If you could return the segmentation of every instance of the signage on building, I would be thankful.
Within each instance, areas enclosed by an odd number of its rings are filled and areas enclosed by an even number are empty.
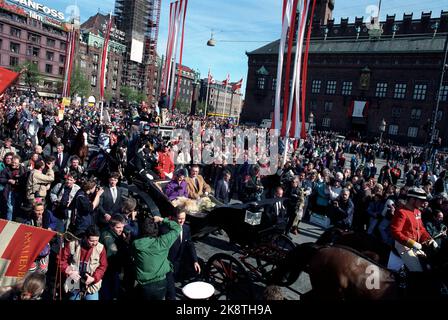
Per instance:
[[[60,28],[65,29],[64,23],[65,17],[63,13],[55,9],[50,8],[37,2],[29,0],[0,0],[0,7],[6,10],[20,15],[27,16],[31,18],[56,27]]]

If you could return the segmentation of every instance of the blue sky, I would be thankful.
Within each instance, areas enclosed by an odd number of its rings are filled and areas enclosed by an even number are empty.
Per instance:
[[[200,71],[202,77],[207,77],[209,66],[215,79],[224,80],[228,72],[234,83],[243,77],[243,93],[245,88],[247,73],[247,61],[246,51],[250,52],[280,37],[281,25],[281,8],[282,0],[189,0],[185,30],[183,64]],[[414,18],[419,18],[422,11],[432,11],[434,16],[439,16],[442,9],[448,10],[448,0],[382,0],[381,19],[385,18],[386,14],[396,14],[398,19],[402,18],[403,13],[414,13]],[[65,12],[69,15],[70,6],[76,5],[80,8],[81,20],[85,21],[88,17],[98,12],[107,13],[114,7],[115,0],[70,0],[66,1],[56,0],[40,0],[40,2]],[[379,0],[336,0],[334,15],[336,22],[342,17],[349,17],[351,23],[355,16],[368,16],[366,10],[369,5],[377,5]],[[163,55],[165,52],[168,29],[169,5],[170,1],[162,0],[162,6],[159,33],[158,52]],[[213,29],[217,43],[216,47],[207,47],[206,43]]]

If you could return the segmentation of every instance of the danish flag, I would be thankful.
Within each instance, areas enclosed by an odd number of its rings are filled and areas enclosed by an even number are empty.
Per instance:
[[[209,70],[208,77],[208,84],[214,84],[215,82],[215,81],[211,73],[210,72]]]
[[[0,287],[14,285],[20,279],[24,277],[39,254],[48,243],[52,239],[56,232],[45,229],[35,227],[0,219]]]
[[[227,87],[230,81],[230,76],[228,73],[226,78],[222,83],[223,86]]]
[[[236,83],[232,85],[232,91],[237,91],[235,90],[241,89],[242,85],[243,79],[242,79]]]

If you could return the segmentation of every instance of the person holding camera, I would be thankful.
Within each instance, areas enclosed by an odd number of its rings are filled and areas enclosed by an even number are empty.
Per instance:
[[[168,259],[169,250],[181,233],[182,228],[177,221],[172,221],[167,218],[163,218],[158,215],[153,217],[147,217],[142,221],[140,238],[135,240],[131,246],[131,255],[134,260],[137,281],[140,292],[141,298],[147,300],[164,300],[167,289],[167,281],[166,277],[167,273],[173,270],[172,265]],[[159,236],[159,223],[163,223],[168,227],[169,231],[165,234]]]
[[[50,199],[52,206],[52,210],[54,215],[57,219],[61,220],[64,225],[63,230],[56,230],[62,232],[66,230],[68,226],[68,220],[70,219],[71,213],[69,209],[70,205],[80,188],[76,183],[76,179],[73,174],[70,173],[65,175],[65,181],[57,184],[52,188],[50,195]]]
[[[120,274],[125,266],[127,258],[129,257],[129,248],[131,237],[130,233],[125,230],[126,219],[120,214],[114,214],[108,221],[108,228],[101,233],[100,242],[105,246],[107,255],[108,264],[108,268],[103,278],[103,284],[100,292],[101,300],[115,300],[119,297],[121,285],[120,284]]]
[[[17,155],[13,155],[11,162],[5,169],[0,172],[0,184],[4,186],[2,197],[2,201],[0,201],[0,208],[3,215],[1,217],[11,221],[15,216],[21,203],[22,198],[23,194],[22,193],[23,187],[22,180],[24,180],[26,176],[26,171],[24,167],[20,163],[20,157]]]
[[[188,197],[187,186],[187,182],[185,181],[186,171],[185,169],[178,169],[175,173],[175,175],[173,179],[166,185],[165,189],[165,193],[170,201],[174,200],[179,197]]]
[[[63,288],[68,295],[69,300],[99,300],[99,291],[101,287],[103,278],[108,266],[106,251],[103,244],[99,243],[100,233],[99,229],[95,226],[91,225],[86,230],[82,239],[70,241],[65,245],[60,258],[60,268],[64,273],[66,280]]]
[[[72,212],[69,226],[69,230],[73,232],[76,236],[80,236],[86,231],[89,226],[94,225],[94,210],[98,207],[101,195],[103,194],[104,190],[100,187],[93,181],[85,181],[81,186],[81,188],[76,194],[70,206]],[[92,196],[93,197],[93,201],[89,198]]]
[[[54,180],[54,173],[53,168],[55,163],[49,159],[44,162],[43,160],[37,161],[33,169],[28,178],[26,186],[26,197],[30,208],[35,201],[44,201],[46,197],[47,192],[50,188],[51,184]],[[46,173],[42,172],[46,169]]]
[[[345,230],[351,229],[353,218],[354,209],[354,205],[350,197],[350,190],[343,188],[338,198],[332,201],[330,205],[327,213],[332,225]]]

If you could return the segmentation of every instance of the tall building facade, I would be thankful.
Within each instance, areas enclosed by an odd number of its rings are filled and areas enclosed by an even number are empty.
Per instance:
[[[130,87],[141,92],[146,93],[151,102],[156,101],[157,77],[157,43],[160,13],[161,0],[116,0],[115,9],[116,22],[118,29],[124,31],[126,35],[125,44],[127,48],[124,60],[124,66],[122,74],[122,85]]]
[[[448,11],[442,11],[440,16],[432,18],[431,13],[422,13],[421,17],[414,19],[412,14],[405,14],[402,20],[395,19],[395,15],[387,17],[386,21],[381,22],[381,28],[370,28],[363,21],[363,17],[357,17],[351,24],[348,19],[342,19],[338,25],[331,19],[324,25],[315,19],[312,36],[308,66],[306,115],[313,111],[316,128],[331,130],[373,138],[380,136],[380,127],[383,117],[386,123],[386,129],[383,136],[402,143],[415,143],[422,144],[431,141],[430,130],[432,119],[437,118],[436,135],[442,137],[443,145],[447,144],[448,128],[444,125],[448,119],[448,80],[444,82],[440,89],[440,107],[436,116],[435,107],[439,92],[439,87],[443,63],[445,43],[448,39]],[[272,118],[274,107],[279,41],[275,41],[270,44],[248,53],[249,65],[245,104],[241,121],[259,123],[264,119]]]
[[[41,96],[52,97],[60,97],[67,53],[67,30],[63,13],[45,6],[41,6],[37,9],[27,3],[14,1],[0,0],[0,66],[11,69],[26,62],[31,62],[35,64],[40,75],[40,82],[35,85],[37,91]],[[27,90],[27,84],[19,81],[19,88]],[[46,13],[51,11],[51,15]]]
[[[201,85],[199,101],[205,103],[208,101],[207,110],[207,114],[210,116],[227,117],[236,119],[240,117],[243,100],[242,94],[239,89],[233,92],[232,87],[236,83],[231,83],[226,87],[220,82],[216,82],[208,85],[208,79],[206,78],[201,80]],[[208,90],[208,100],[206,99],[207,95]],[[207,91],[207,86],[209,87]]]
[[[81,25],[79,50],[78,50],[76,62],[83,73],[89,81],[91,86],[91,94],[99,99],[100,83],[100,78],[102,55],[105,34],[109,16],[97,13]],[[126,53],[125,38],[125,33],[117,28],[113,25],[111,31],[107,54],[107,60],[105,74],[105,97],[107,101],[117,102],[120,100],[121,78],[124,67],[124,58]]]

